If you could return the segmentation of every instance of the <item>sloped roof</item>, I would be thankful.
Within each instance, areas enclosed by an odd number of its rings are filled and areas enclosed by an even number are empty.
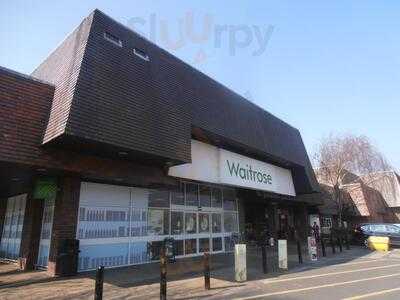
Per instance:
[[[379,192],[389,207],[400,207],[400,179],[396,172],[392,171],[384,171],[382,172],[377,172],[361,176],[362,179],[365,184]]]
[[[178,59],[169,53],[99,11],[95,10],[31,75],[52,82],[56,87],[56,93],[43,143],[60,144],[68,142],[75,145],[81,145],[91,143],[98,148],[103,147],[111,151],[125,151],[134,155],[146,153],[173,163],[184,163],[191,161],[190,144],[194,128],[199,128],[205,133],[225,141],[225,145],[245,149],[247,156],[251,156],[290,168],[294,177],[295,187],[298,194],[318,191],[318,186],[299,131],[291,126]],[[104,39],[104,32],[112,34],[122,40],[122,48]],[[142,50],[150,56],[150,61],[145,61],[134,55],[133,48]]]

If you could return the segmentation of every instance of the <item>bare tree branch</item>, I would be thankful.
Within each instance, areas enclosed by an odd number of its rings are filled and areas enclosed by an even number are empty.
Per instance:
[[[342,225],[343,212],[347,210],[346,205],[343,200],[340,187],[348,181],[355,181],[360,176],[369,176],[366,174],[372,174],[378,171],[385,171],[390,169],[390,166],[382,155],[366,136],[359,136],[351,134],[339,135],[332,134],[321,141],[314,156],[314,164],[316,168],[316,174],[319,182],[333,187],[332,197],[338,208],[339,226]]]

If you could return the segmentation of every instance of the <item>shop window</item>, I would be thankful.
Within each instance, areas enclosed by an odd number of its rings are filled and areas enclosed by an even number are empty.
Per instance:
[[[212,251],[215,252],[221,251],[223,250],[222,247],[222,238],[218,237],[216,238],[212,238]]]
[[[39,244],[39,248],[37,260],[37,266],[47,267],[48,263],[48,259],[50,248],[50,243],[52,227],[53,223],[54,203],[54,198],[43,199],[44,204],[42,222],[40,238]]]
[[[171,205],[180,205],[184,206],[185,205],[184,198],[184,189],[185,185],[183,184],[181,184],[181,188],[178,190],[172,191],[171,194]]]
[[[142,222],[144,223],[144,226],[142,226],[142,235],[145,236],[147,235],[147,226],[145,226],[146,223],[147,225],[147,210],[143,209],[142,212]]]
[[[89,239],[112,238],[125,237],[129,235],[129,208],[105,207],[107,208],[96,207],[81,207],[80,212],[85,212],[84,216],[79,217],[85,221],[81,221],[78,226],[78,239]]]
[[[165,242],[161,241],[153,241],[148,244],[149,250],[149,254],[150,260],[159,260],[160,258],[161,248],[162,250],[163,244]]]
[[[203,207],[210,207],[211,205],[211,188],[207,186],[200,186],[199,191],[200,189],[200,206]]]
[[[143,236],[147,234],[147,225],[146,210],[144,209],[132,209],[131,212],[131,217],[130,226],[131,224],[130,231],[130,236]]]
[[[197,226],[196,213],[185,213],[185,230],[186,234],[193,234],[197,233]]]
[[[149,199],[148,206],[151,207],[160,207],[167,208],[170,206],[169,195],[169,191],[155,190],[150,190],[149,193]]]
[[[321,227],[332,228],[332,219],[329,217],[322,217],[322,221],[321,219],[322,222]]]
[[[208,238],[200,238],[199,241],[199,252],[203,253],[204,252],[209,252],[210,250],[210,239]]]
[[[237,213],[225,212],[224,215],[224,228],[225,232],[238,232],[237,215]]]
[[[186,206],[194,206],[198,207],[199,206],[198,199],[198,185],[196,184],[186,184]]]
[[[144,241],[136,241],[132,243],[130,243],[129,256],[129,264],[138,264],[142,263],[150,261],[149,260],[149,254],[150,248],[148,243]]]
[[[222,208],[222,190],[218,188],[213,188],[212,191],[212,207],[217,208]]]
[[[174,250],[175,256],[180,256],[184,255],[184,241],[182,240],[174,240]]]
[[[227,210],[236,211],[236,193],[234,189],[224,189],[223,192],[223,204],[224,210]]]
[[[0,257],[4,258],[13,259],[17,259],[19,255],[20,250],[21,236],[24,218],[25,209],[26,201],[26,195],[16,196],[17,197],[8,198],[6,210],[5,215],[5,222],[3,228],[3,233],[1,237],[0,248]]]
[[[117,266],[127,265],[129,263],[128,258],[128,244],[124,243],[120,244],[112,244],[90,245],[80,247],[80,252],[78,264],[78,269],[83,270],[94,269],[101,265],[108,267]]]
[[[212,216],[212,232],[215,233],[221,233],[222,230],[221,225],[221,214],[217,213],[213,213]]]
[[[197,250],[196,251],[197,246],[196,243],[196,239],[189,239],[185,240],[185,255],[194,254],[196,254]]]
[[[209,220],[209,214],[207,213],[199,213],[199,232],[202,233],[208,233],[210,231]]]
[[[168,235],[169,233],[169,212],[168,210],[160,209],[152,209],[152,208],[148,210],[148,235]]]
[[[183,212],[171,211],[171,234],[174,235],[178,235],[183,234],[184,217],[184,213]]]
[[[225,251],[228,252],[229,252],[233,251],[234,247],[234,244],[231,237],[229,236],[225,237],[224,236]]]

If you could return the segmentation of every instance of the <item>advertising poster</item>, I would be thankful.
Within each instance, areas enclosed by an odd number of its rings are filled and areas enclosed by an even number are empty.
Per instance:
[[[314,237],[308,237],[308,248],[311,261],[316,261],[317,259],[317,246],[316,241]]]

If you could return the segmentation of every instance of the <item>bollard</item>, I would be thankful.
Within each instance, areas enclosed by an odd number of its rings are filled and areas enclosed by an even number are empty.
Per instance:
[[[266,246],[264,243],[261,247],[262,255],[262,261],[263,273],[266,274],[268,273],[267,262],[267,253]]]
[[[331,232],[330,237],[330,243],[332,248],[332,252],[334,255],[336,251],[335,248],[334,240]]]
[[[342,245],[342,241],[340,235],[339,235],[337,239],[338,245],[339,247],[339,251],[342,252],[343,250]]]
[[[104,266],[100,266],[97,268],[96,275],[95,288],[95,292],[94,299],[97,300],[102,300],[103,296],[103,291],[104,273]]]
[[[205,252],[204,255],[204,272],[205,288],[206,290],[210,290],[210,257],[208,252]]]
[[[287,245],[287,240],[278,240],[278,265],[279,269],[283,269],[287,270],[288,268],[288,264]]]
[[[167,290],[167,259],[166,259],[164,250],[162,248],[160,255],[160,300],[166,300]]]
[[[326,257],[326,251],[325,246],[324,239],[321,235],[321,248],[323,257]]]
[[[238,282],[242,282],[247,280],[247,276],[246,257],[246,244],[236,244],[235,247],[235,255],[234,253],[235,261],[235,280]]]
[[[298,259],[300,264],[304,263],[303,262],[301,247],[300,241],[298,239],[297,241],[297,245]]]
[[[345,235],[346,249],[346,250],[350,250],[349,238],[348,237],[348,232],[346,231]]]

